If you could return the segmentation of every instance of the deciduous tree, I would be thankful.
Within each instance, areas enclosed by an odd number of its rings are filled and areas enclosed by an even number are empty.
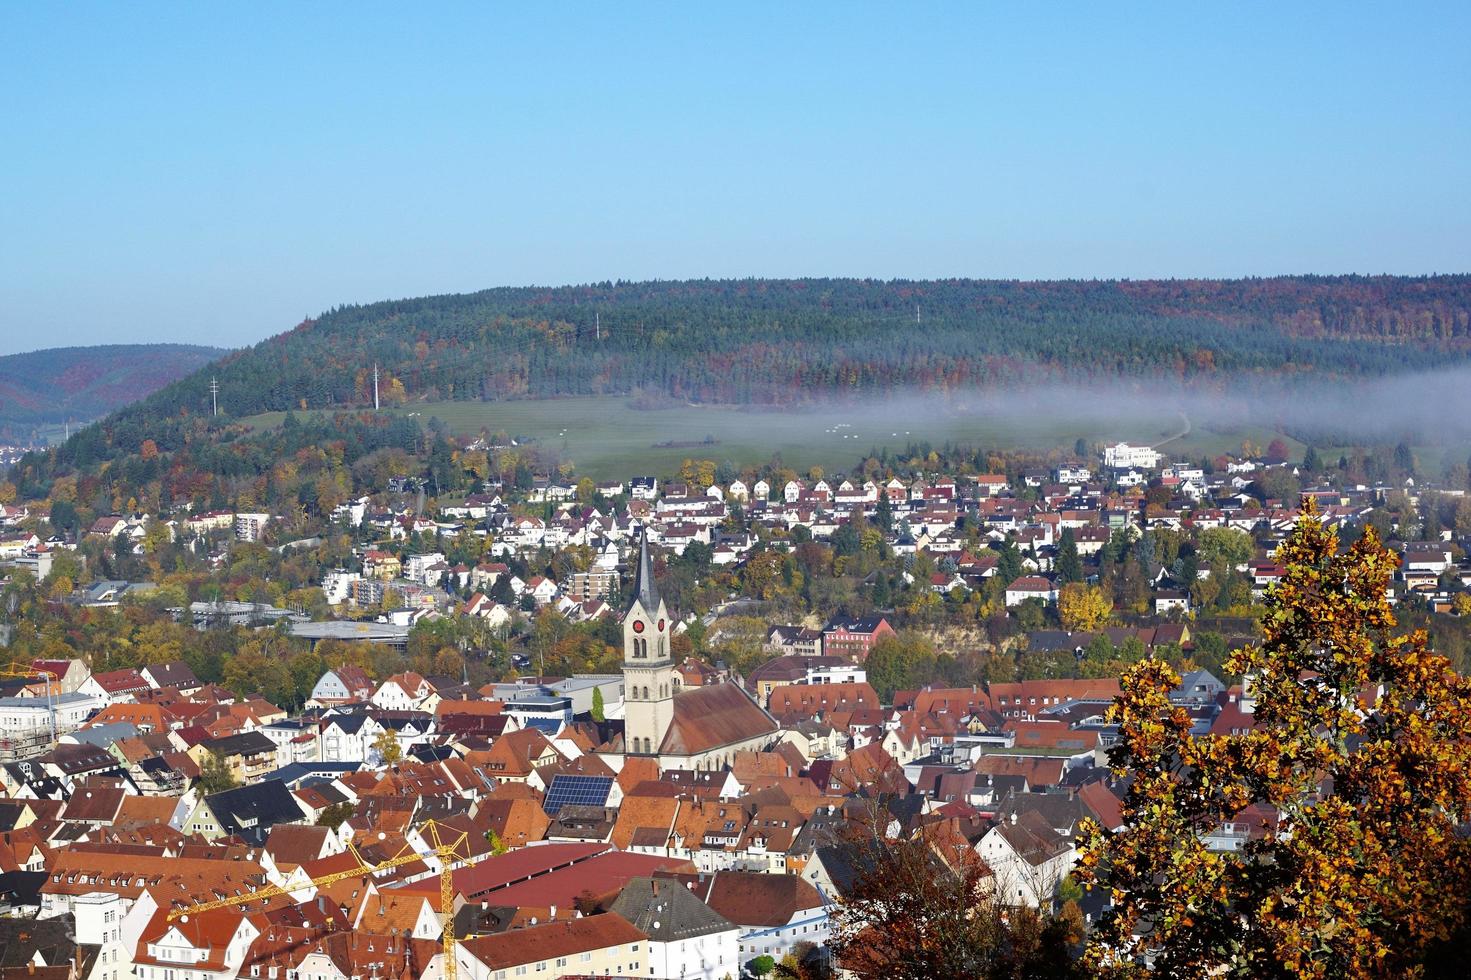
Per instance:
[[[1058,607],[1059,617],[1065,629],[1073,631],[1092,631],[1101,629],[1107,625],[1112,611],[1112,603],[1101,589],[1077,582],[1073,582],[1063,586],[1058,595]]]
[[[1424,632],[1401,635],[1385,595],[1397,562],[1372,529],[1341,553],[1335,531],[1323,525],[1309,500],[1295,531],[1277,552],[1286,574],[1269,599],[1261,644],[1234,653],[1226,670],[1249,676],[1257,707],[1251,732],[1192,738],[1190,716],[1167,697],[1180,678],[1165,662],[1148,658],[1126,673],[1112,715],[1121,730],[1110,763],[1132,780],[1122,808],[1127,828],[1111,836],[1095,825],[1086,830],[1079,878],[1111,895],[1113,907],[1097,924],[1087,957],[1099,975],[1134,975],[1147,948],[1159,976],[1346,977],[1422,975],[1424,959],[1465,926],[1471,883],[1471,842],[1456,830],[1471,814],[1471,685],[1428,649]],[[1211,850],[1201,835],[1253,814],[1262,832],[1237,853]]]

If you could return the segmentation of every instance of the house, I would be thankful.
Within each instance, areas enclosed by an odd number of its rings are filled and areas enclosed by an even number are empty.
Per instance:
[[[262,932],[243,912],[227,908],[170,921],[165,908],[159,908],[142,931],[133,961],[133,972],[139,980],[213,980],[218,977],[235,977],[239,971],[251,944]]]
[[[1190,612],[1190,603],[1189,594],[1183,590],[1171,589],[1160,589],[1153,594],[1153,607],[1156,615],[1166,615],[1172,612],[1186,613]]]
[[[630,880],[609,907],[609,913],[620,915],[648,937],[646,962],[650,976],[720,980],[739,971],[741,962],[739,928],[713,910],[679,881],[658,877],[638,877]]]
[[[363,564],[363,574],[367,577],[388,581],[398,578],[402,573],[403,568],[402,563],[398,557],[390,553],[377,550],[370,550],[365,554]]]
[[[1005,589],[1005,605],[1010,608],[1030,599],[1039,599],[1046,604],[1056,603],[1058,596],[1058,588],[1051,580],[1040,576],[1020,576]]]
[[[140,672],[142,676],[152,687],[158,689],[173,688],[186,697],[200,690],[202,686],[190,667],[182,661],[173,661],[162,664],[154,664],[144,667]]]
[[[90,672],[84,662],[78,659],[52,660],[34,660],[31,665],[33,669],[50,674],[60,693],[71,693],[77,691],[85,680],[90,676]]]
[[[152,684],[136,669],[123,669],[94,674],[78,687],[78,693],[103,697],[108,704],[135,701],[137,696],[152,689]]]
[[[1074,846],[1054,829],[1042,812],[1034,809],[1019,813],[1014,811],[994,825],[978,842],[975,849],[995,875],[997,899],[1005,903],[1035,908],[1052,900],[1058,886],[1071,870],[1076,854]]]
[[[322,720],[317,739],[319,760],[323,762],[370,762],[375,760],[374,744],[385,728],[373,718],[361,713],[341,713],[330,715]]]
[[[779,961],[794,951],[799,943],[824,944],[830,933],[826,901],[813,885],[795,874],[771,874],[743,871],[722,871],[695,879],[682,875],[679,879],[713,910],[740,928],[739,955],[743,963],[759,956],[768,955]]]
[[[424,677],[412,671],[406,671],[394,675],[384,680],[370,698],[371,703],[383,709],[404,711],[413,710],[433,710],[434,704],[430,703],[431,699],[435,694],[435,687]]]
[[[508,980],[513,977],[534,976],[648,976],[648,936],[619,914],[609,912],[604,914],[552,921],[519,929],[464,940],[459,944],[458,975],[466,980]]]
[[[208,756],[214,756],[223,761],[237,781],[248,782],[255,780],[277,767],[277,745],[263,732],[253,730],[216,738],[204,739],[188,750],[189,755],[202,769]]]
[[[658,495],[658,482],[656,478],[651,476],[634,476],[629,482],[629,495],[635,499],[653,501]]]
[[[344,665],[325,672],[315,685],[307,702],[307,707],[327,707],[371,699],[376,687],[362,668],[354,665]]]
[[[1104,448],[1103,457],[1104,465],[1110,469],[1118,470],[1141,469],[1155,469],[1162,459],[1162,454],[1150,447],[1136,447],[1123,442]]]
[[[242,786],[204,797],[185,821],[184,830],[188,833],[199,833],[209,840],[234,835],[258,845],[264,845],[272,828],[280,824],[292,824],[306,820],[307,811],[282,781],[265,780],[254,784]]]
[[[882,615],[859,618],[833,620],[823,630],[822,651],[825,656],[842,657],[861,663],[865,660],[875,644],[885,636],[896,636],[896,632],[886,618]]]

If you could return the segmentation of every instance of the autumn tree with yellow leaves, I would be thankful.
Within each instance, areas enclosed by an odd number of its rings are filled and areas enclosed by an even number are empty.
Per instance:
[[[1123,806],[1126,829],[1109,835],[1094,824],[1086,829],[1079,878],[1113,900],[1091,937],[1087,963],[1098,976],[1141,976],[1146,952],[1155,976],[1232,978],[1431,976],[1439,969],[1429,966],[1465,928],[1471,885],[1471,840],[1456,831],[1471,815],[1471,684],[1429,649],[1423,631],[1400,636],[1385,593],[1398,562],[1371,529],[1345,550],[1308,499],[1295,531],[1276,553],[1286,575],[1269,595],[1261,644],[1235,652],[1227,670],[1249,678],[1256,706],[1253,727],[1245,733],[1192,738],[1190,716],[1167,698],[1180,679],[1167,664],[1150,658],[1129,670],[1112,713],[1121,730],[1110,763],[1131,781]],[[1227,822],[1255,817],[1260,830],[1236,853],[1212,851],[1201,837]]]
[[[1058,598],[1058,610],[1060,620],[1065,629],[1072,631],[1099,631],[1108,625],[1113,609],[1113,603],[1104,592],[1097,587],[1075,582],[1066,584],[1061,588]]]

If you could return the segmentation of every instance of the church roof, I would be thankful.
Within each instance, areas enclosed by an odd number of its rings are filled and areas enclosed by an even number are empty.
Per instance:
[[[658,608],[660,600],[648,547],[647,532],[640,536],[639,554],[636,568],[633,592],[634,601],[638,602],[646,612],[652,615]]]
[[[774,719],[763,709],[737,684],[726,682],[719,684],[683,689],[673,698],[674,716],[659,749],[661,755],[692,756],[723,746],[774,733],[779,727]]]

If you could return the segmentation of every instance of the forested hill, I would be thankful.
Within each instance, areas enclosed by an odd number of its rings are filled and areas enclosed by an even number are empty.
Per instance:
[[[388,401],[541,397],[642,391],[683,401],[785,403],[834,392],[861,393],[899,386],[940,387],[1013,381],[1022,373],[1099,378],[1161,374],[1189,378],[1225,372],[1375,374],[1434,365],[1471,354],[1471,276],[1430,277],[1311,277],[1226,281],[1023,282],[981,281],[768,280],[614,283],[555,288],[516,288],[342,307],[226,359],[219,366],[222,409],[237,417],[263,411],[371,404],[373,363],[380,365],[380,391]],[[207,373],[168,387],[131,411],[170,414],[201,411],[209,403]]]
[[[109,461],[108,480],[122,487],[153,485],[171,467],[178,475],[169,493],[198,495],[191,474],[206,474],[216,493],[225,483],[255,478],[304,438],[339,441],[350,459],[389,446],[416,446],[414,420],[340,412],[275,443],[233,421],[263,411],[371,407],[376,363],[384,405],[448,399],[504,399],[626,393],[642,401],[788,404],[834,396],[865,399],[889,390],[989,388],[1047,378],[1087,381],[1163,377],[1176,384],[1239,388],[1263,379],[1384,375],[1471,359],[1471,276],[1286,278],[1232,281],[1076,282],[769,280],[614,283],[555,288],[515,288],[339,308],[258,345],[234,353],[87,428],[50,453],[23,459],[13,475],[28,493],[42,494],[58,474],[92,475]],[[210,378],[219,379],[221,418],[210,418]]]
[[[0,357],[0,437],[25,440],[38,426],[88,422],[148,395],[171,382],[193,373],[226,351],[216,348],[176,344],[109,345],[47,349]]]

